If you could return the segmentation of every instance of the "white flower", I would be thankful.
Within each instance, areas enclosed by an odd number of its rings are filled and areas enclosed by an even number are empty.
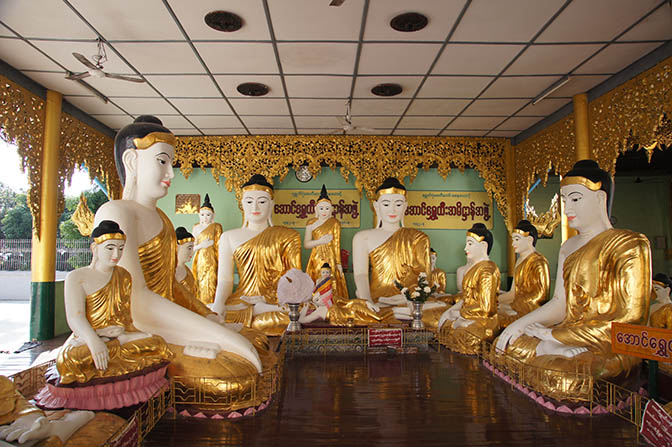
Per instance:
[[[415,293],[414,291],[411,295],[411,298],[418,298],[420,295],[420,293],[416,291]]]
[[[437,281],[436,283],[435,281],[434,286],[438,288],[439,287],[439,283]]]
[[[427,277],[427,276],[426,272],[422,272],[419,274],[419,278],[423,278]]]
[[[425,293],[429,293],[431,292],[431,288],[429,287],[424,287],[424,289],[423,289]]]
[[[420,287],[415,287],[415,291],[419,292],[420,291],[423,289]]]

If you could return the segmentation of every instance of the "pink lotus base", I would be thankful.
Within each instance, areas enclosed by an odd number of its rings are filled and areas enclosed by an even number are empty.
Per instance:
[[[169,383],[165,376],[167,365],[145,375],[136,376],[129,379],[97,385],[78,387],[61,387],[48,384],[43,387],[35,398],[37,405],[44,409],[58,409],[62,408],[84,410],[111,410],[126,407],[147,401],[159,390],[166,387]]]
[[[180,416],[207,419],[221,420],[224,419],[235,419],[243,417],[253,416],[257,413],[266,409],[271,403],[271,399],[270,399],[256,407],[250,407],[246,409],[242,409],[221,414],[219,413],[209,416],[200,411],[190,413],[188,410],[184,409],[178,413]]]

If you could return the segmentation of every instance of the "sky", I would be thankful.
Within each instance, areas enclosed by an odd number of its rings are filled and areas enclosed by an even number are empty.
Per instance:
[[[17,192],[27,192],[29,186],[27,173],[21,172],[21,159],[18,154],[16,146],[7,143],[0,138],[0,159],[3,161],[0,164],[0,182],[4,183]],[[65,193],[66,197],[79,196],[82,191],[89,190],[94,186],[88,176],[88,172],[83,171],[75,171],[72,178],[72,183],[70,186],[66,185]]]

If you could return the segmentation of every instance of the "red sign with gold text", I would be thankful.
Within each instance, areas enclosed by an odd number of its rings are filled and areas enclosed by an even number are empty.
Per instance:
[[[650,400],[647,404],[643,415],[642,426],[640,432],[652,445],[662,447],[672,447],[672,418],[657,402]]]
[[[374,329],[372,328],[368,330],[368,347],[402,347],[403,343],[403,330],[400,328],[386,328]]]
[[[612,352],[634,356],[647,359],[665,362],[672,362],[672,330],[648,327],[646,326],[621,323],[612,323],[611,335],[612,339]]]

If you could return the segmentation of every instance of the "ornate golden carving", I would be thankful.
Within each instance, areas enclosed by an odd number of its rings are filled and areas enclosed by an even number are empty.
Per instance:
[[[200,198],[200,194],[176,194],[175,199],[175,214],[199,214]]]
[[[554,231],[561,222],[560,203],[558,194],[555,194],[552,199],[548,210],[539,216],[536,213],[534,207],[529,204],[529,196],[525,201],[525,208],[527,216],[527,220],[535,226],[538,232],[538,237],[552,237]]]
[[[86,198],[83,193],[82,193],[78,204],[71,218],[77,227],[82,236],[90,236],[93,230],[93,226],[95,217],[94,213],[89,209]]]

